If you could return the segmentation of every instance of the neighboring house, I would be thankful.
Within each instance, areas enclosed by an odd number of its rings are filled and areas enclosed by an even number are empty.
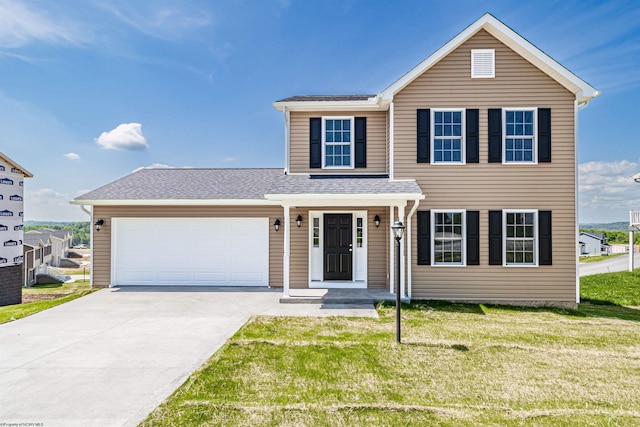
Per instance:
[[[92,207],[92,221],[101,227],[92,231],[92,283],[94,287],[140,285],[252,285],[282,287],[285,298],[292,288],[384,288],[395,291],[394,239],[389,227],[398,217],[408,226],[402,243],[400,281],[402,293],[412,298],[526,304],[575,305],[578,298],[576,282],[576,114],[599,92],[488,13],[384,90],[372,95],[294,96],[273,103],[283,113],[285,126],[285,169],[143,169],[75,199],[72,203]]]
[[[30,286],[36,283],[37,275],[43,270],[41,266],[48,266],[52,264],[52,245],[51,240],[48,235],[43,235],[39,233],[32,233],[28,232],[24,234],[24,286]]]
[[[597,255],[610,253],[610,246],[606,242],[606,236],[602,233],[580,232],[579,239],[581,254],[585,255],[590,254],[597,254]]]
[[[29,178],[33,175],[27,171],[10,158],[4,154],[0,152],[0,306],[15,304],[20,304],[22,300],[23,268],[23,246],[24,178]]]
[[[69,250],[72,246],[73,233],[69,230],[62,230],[48,229],[44,229],[32,230],[25,233],[25,238],[28,236],[36,236],[44,242],[48,242],[48,244],[51,248],[51,256],[50,265],[57,267],[60,266],[61,260],[67,257]]]

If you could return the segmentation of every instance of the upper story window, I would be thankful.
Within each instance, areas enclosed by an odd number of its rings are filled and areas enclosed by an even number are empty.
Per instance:
[[[323,166],[326,168],[353,168],[353,163],[354,117],[323,117],[323,124],[322,139],[323,145]]]
[[[504,149],[504,163],[537,163],[536,113],[536,109],[532,108],[526,109],[503,109],[504,139],[503,145]]]
[[[432,109],[431,112],[433,116],[431,121],[432,125],[432,136],[433,144],[432,163],[464,163],[464,149],[465,145],[464,140],[465,129],[464,116],[464,110],[460,109]]]

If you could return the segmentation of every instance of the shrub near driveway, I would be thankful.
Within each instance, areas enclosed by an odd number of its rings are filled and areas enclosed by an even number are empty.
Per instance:
[[[403,345],[396,345],[394,337],[394,305],[379,305],[380,319],[332,318],[289,318],[257,317],[244,327],[173,395],[150,415],[143,425],[339,425],[554,425],[638,425],[640,421],[640,315],[633,321],[589,316],[577,311],[542,309],[518,309],[428,302],[413,304],[403,309]]]

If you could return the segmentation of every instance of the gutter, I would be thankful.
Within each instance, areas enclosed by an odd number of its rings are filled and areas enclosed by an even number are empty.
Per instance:
[[[407,291],[409,300],[411,300],[412,294],[412,250],[411,252],[412,244],[412,234],[411,219],[417,209],[419,205],[420,200],[424,200],[424,196],[422,199],[415,199],[414,204],[407,216],[407,255],[406,255],[408,260],[407,265]]]

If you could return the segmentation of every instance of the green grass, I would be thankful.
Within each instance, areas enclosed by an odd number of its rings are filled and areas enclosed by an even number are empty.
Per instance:
[[[617,254],[613,254],[602,256],[603,255],[595,256],[590,256],[580,257],[579,262],[582,263],[590,263],[603,261],[605,260],[614,258],[625,255],[628,256],[628,254],[622,253],[615,253]]]
[[[636,270],[632,272],[627,271],[623,272],[600,274],[582,277],[580,281],[581,285],[581,297],[583,301],[590,302],[594,304],[613,304],[623,306],[640,306],[640,270]]]
[[[15,320],[53,307],[78,298],[94,291],[96,289],[91,289],[88,281],[75,281],[77,282],[60,284],[47,284],[35,285],[29,288],[23,288],[23,298],[27,295],[47,294],[56,296],[52,299],[50,299],[0,307],[0,324]]]
[[[255,317],[143,422],[144,426],[202,425],[269,426],[412,426],[431,425],[454,426],[496,425],[517,426],[630,426],[640,424],[640,310],[612,304],[625,299],[617,295],[608,305],[582,304],[578,310],[543,308],[524,308],[438,302],[417,302],[402,307],[403,345],[395,344],[395,307],[386,303],[378,305],[379,319],[359,318],[295,318]],[[638,275],[631,277],[625,289],[640,289]],[[601,276],[594,284],[582,286],[589,292],[599,286],[608,286]]]

